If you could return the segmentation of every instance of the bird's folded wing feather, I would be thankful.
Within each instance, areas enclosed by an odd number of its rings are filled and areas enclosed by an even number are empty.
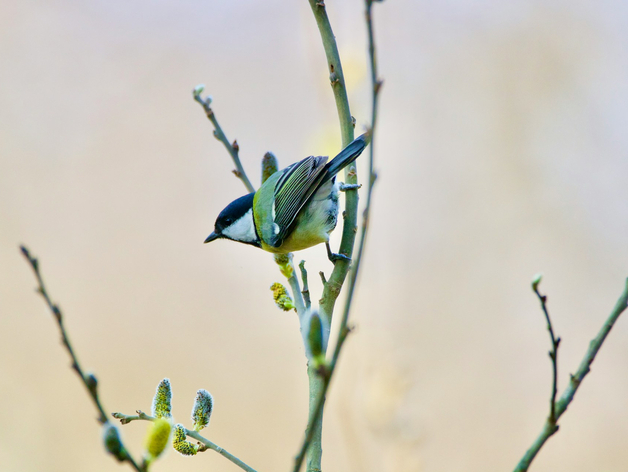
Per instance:
[[[318,187],[325,174],[324,170],[327,160],[327,156],[310,156],[290,166],[277,182],[274,194],[274,222],[278,231],[275,234],[271,243],[275,247],[280,247],[297,215]]]

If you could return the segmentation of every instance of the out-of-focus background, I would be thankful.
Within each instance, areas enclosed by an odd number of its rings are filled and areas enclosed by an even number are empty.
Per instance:
[[[155,386],[165,376],[173,382],[175,419],[187,424],[196,389],[206,388],[215,396],[215,411],[206,436],[262,471],[289,470],[305,426],[307,393],[304,357],[296,317],[275,308],[268,286],[282,278],[270,256],[253,248],[223,241],[202,245],[220,209],[245,191],[231,174],[232,164],[190,91],[203,82],[226,134],[240,143],[243,165],[258,184],[261,155],[272,149],[284,166],[311,154],[332,154],[339,149],[339,130],[319,35],[307,1],[73,1],[20,2],[0,1],[0,447],[2,471],[109,471],[121,468],[103,452],[94,409],[71,368],[51,315],[34,291],[35,279],[17,249],[26,243],[38,257],[51,294],[65,312],[67,327],[84,366],[98,374],[103,402],[109,411],[149,410]],[[346,346],[325,415],[324,466],[326,471],[406,472],[511,470],[538,433],[547,414],[551,375],[548,333],[529,281],[540,271],[557,333],[563,338],[559,355],[561,391],[618,297],[628,270],[628,132],[628,5],[617,1],[405,1],[387,1],[374,7],[381,76],[385,79],[376,147],[378,174],[370,238],[353,314],[357,329]],[[533,471],[625,471],[628,466],[628,320],[619,320],[560,427],[533,464]],[[342,56],[358,131],[368,123],[370,103],[363,4],[360,0],[329,1],[327,5]],[[191,460],[172,452],[154,470],[238,470],[211,451]],[[332,270],[322,245],[296,255],[307,260],[315,300],[320,292],[317,272]],[[136,456],[141,450],[146,423],[123,426],[122,435]]]

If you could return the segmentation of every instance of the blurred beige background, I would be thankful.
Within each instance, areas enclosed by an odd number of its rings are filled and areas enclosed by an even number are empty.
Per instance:
[[[305,426],[307,385],[296,317],[276,310],[268,286],[282,279],[269,254],[225,241],[202,245],[218,212],[244,189],[230,173],[233,166],[190,91],[204,82],[226,134],[240,143],[243,164],[257,183],[262,153],[273,150],[283,166],[309,155],[338,151],[338,127],[320,40],[307,2],[255,1],[4,1],[0,2],[0,468],[4,471],[109,471],[121,468],[103,452],[93,407],[70,367],[51,316],[34,292],[34,277],[16,249],[23,242],[39,257],[51,294],[64,310],[70,335],[85,367],[97,373],[105,406],[110,411],[148,410],[156,383],[166,375],[173,381],[175,418],[187,424],[195,390],[204,387],[214,394],[216,407],[207,436],[261,471],[289,470]],[[347,345],[325,416],[324,465],[326,471],[510,471],[539,431],[547,413],[550,382],[549,341],[541,311],[528,283],[541,270],[556,330],[563,339],[559,356],[561,390],[618,297],[628,270],[628,133],[628,5],[618,1],[391,1],[374,5],[381,73],[385,80],[376,149],[378,174],[371,234],[353,317],[358,329]],[[534,471],[628,471],[628,320],[620,319],[560,426],[532,467]],[[345,65],[352,108],[359,130],[368,122],[369,103],[362,1],[327,1]],[[238,470],[212,452],[190,459],[171,452],[154,470]],[[296,255],[306,258],[310,274],[332,270],[321,246]],[[139,454],[146,425],[137,422],[121,429],[132,450]],[[316,276],[311,277],[314,292],[321,290]]]

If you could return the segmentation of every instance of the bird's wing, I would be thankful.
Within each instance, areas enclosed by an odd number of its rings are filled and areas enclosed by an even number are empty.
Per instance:
[[[275,247],[279,247],[289,232],[291,226],[300,211],[318,187],[318,185],[325,174],[325,165],[327,161],[327,156],[310,156],[288,167],[276,183],[274,194],[274,212],[273,217],[275,228],[271,243]]]

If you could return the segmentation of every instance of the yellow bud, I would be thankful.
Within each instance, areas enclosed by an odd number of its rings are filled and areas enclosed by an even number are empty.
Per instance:
[[[145,443],[146,452],[145,454],[146,462],[149,463],[158,458],[162,453],[167,445],[172,427],[170,421],[164,418],[159,418],[149,426]]]
[[[274,283],[270,288],[273,292],[273,297],[276,304],[281,310],[288,311],[296,308],[293,301],[288,293],[286,288],[282,284],[278,283]]]
[[[164,378],[157,387],[155,396],[154,396],[152,408],[152,416],[159,418],[171,418],[171,404],[172,394],[170,382],[168,378]]]
[[[174,449],[178,452],[183,455],[190,456],[197,454],[199,448],[198,445],[193,444],[187,440],[186,431],[182,424],[175,424],[173,432],[173,439],[172,444]]]
[[[293,268],[291,263],[292,261],[292,254],[275,254],[274,257],[275,262],[279,265],[280,270],[283,275],[288,279],[293,275]]]

